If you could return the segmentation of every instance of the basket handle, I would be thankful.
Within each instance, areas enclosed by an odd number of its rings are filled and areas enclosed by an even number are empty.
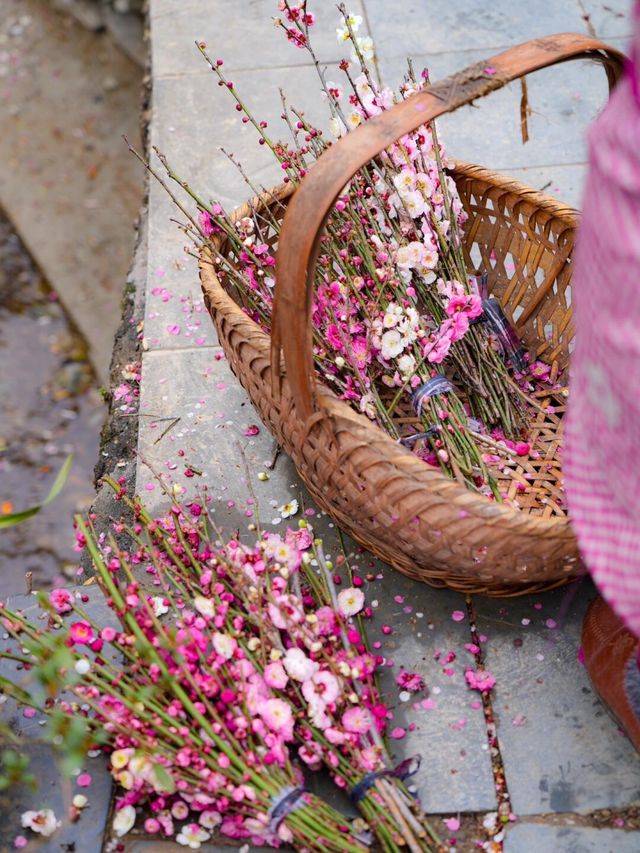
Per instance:
[[[565,33],[533,40],[511,48],[486,61],[477,63],[412,96],[364,123],[325,151],[304,178],[288,205],[281,230],[276,265],[276,286],[273,312],[271,358],[272,380],[276,389],[279,385],[282,353],[298,417],[306,421],[317,408],[312,351],[311,311],[315,269],[324,225],[340,192],[361,167],[403,135],[426,123],[536,70],[572,59],[589,59],[604,64],[611,90],[622,75],[624,55],[593,38],[571,33]]]

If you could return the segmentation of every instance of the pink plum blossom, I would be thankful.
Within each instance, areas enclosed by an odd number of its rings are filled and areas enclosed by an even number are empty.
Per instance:
[[[465,672],[465,678],[470,688],[478,691],[482,693],[488,693],[492,690],[496,683],[495,677],[489,672],[484,670],[476,671],[470,669]]]
[[[264,670],[264,680],[268,687],[275,689],[283,689],[286,685],[288,681],[288,677],[281,662],[276,661],[268,664],[267,665]]]
[[[69,631],[72,642],[80,644],[90,644],[95,638],[93,630],[90,624],[83,620],[73,623],[70,627]]]
[[[267,726],[274,732],[282,733],[286,740],[292,738],[293,716],[291,706],[282,699],[272,698],[266,701],[260,710],[262,718]]]
[[[340,686],[336,677],[329,672],[325,671],[319,671],[312,676],[312,678],[302,684],[302,691],[303,695],[308,702],[312,702],[315,698],[319,698],[327,704],[331,704],[337,700],[340,693]]]
[[[363,734],[369,731],[371,727],[371,718],[369,713],[362,707],[354,707],[347,710],[342,716],[341,722],[346,731],[358,734]]]

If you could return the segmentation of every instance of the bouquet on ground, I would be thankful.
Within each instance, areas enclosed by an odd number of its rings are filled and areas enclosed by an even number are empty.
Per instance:
[[[376,671],[382,661],[370,652],[356,618],[365,605],[362,591],[355,586],[336,592],[331,567],[308,526],[282,536],[267,534],[254,544],[212,542],[206,530],[206,503],[192,502],[188,510],[175,505],[166,517],[153,520],[140,505],[120,493],[135,514],[132,525],[116,524],[116,533],[129,537],[130,549],[96,537],[90,523],[77,519],[77,541],[89,551],[114,618],[114,625],[96,625],[72,593],[58,588],[43,603],[51,613],[47,630],[0,605],[0,616],[19,647],[6,654],[28,670],[44,691],[42,700],[30,699],[57,719],[57,731],[85,726],[84,746],[98,743],[109,754],[112,774],[123,790],[116,803],[115,831],[122,835],[134,825],[137,807],[149,810],[144,829],[193,846],[209,838],[212,830],[252,843],[278,846],[284,842],[309,851],[359,851],[367,849],[373,832],[384,851],[440,851],[438,838],[401,779],[415,770],[415,760],[393,768],[382,740],[389,712],[376,686]],[[336,783],[350,794],[363,817],[352,823],[305,788],[303,768],[313,770],[325,766]],[[51,699],[63,687],[78,699]],[[146,575],[155,589],[145,590],[138,579]],[[186,821],[176,835],[175,820]]]
[[[541,409],[535,400],[537,386],[548,378],[549,370],[539,363],[531,365],[495,299],[487,297],[485,276],[470,273],[462,246],[462,227],[467,219],[454,182],[448,173],[446,153],[432,122],[404,136],[359,172],[343,190],[328,221],[317,264],[313,314],[313,351],[318,375],[334,391],[424,460],[474,489],[503,500],[498,481],[500,471],[516,457],[534,453],[526,439],[531,414]],[[178,182],[198,206],[193,214],[173,196],[188,219],[183,228],[216,267],[216,274],[262,328],[269,332],[276,283],[274,245],[280,230],[282,203],[273,195],[270,204],[255,207],[251,215],[237,220],[218,203],[205,200],[175,173],[161,153],[157,152],[170,178]],[[305,3],[280,0],[277,24],[296,47],[308,51],[317,71],[331,116],[330,127],[338,138],[429,84],[426,70],[418,79],[411,68],[398,94],[377,84],[368,63],[372,57],[371,39],[357,35],[362,19],[342,9],[338,39],[352,49],[351,61],[340,61],[343,83],[329,81],[313,50],[310,33],[316,19]],[[210,59],[204,44],[198,46],[221,85],[229,91],[244,123],[251,123],[281,166],[285,183],[296,186],[329,144],[320,129],[311,125],[302,111],[290,108],[283,95],[283,116],[292,136],[288,143],[271,138],[266,122],[254,117],[224,70],[223,61]],[[256,197],[260,191],[230,154]],[[168,190],[170,185],[153,168],[149,167]]]

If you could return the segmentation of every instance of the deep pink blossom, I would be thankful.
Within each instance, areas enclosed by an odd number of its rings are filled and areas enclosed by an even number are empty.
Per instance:
[[[403,689],[413,693],[418,692],[424,689],[425,685],[423,677],[419,673],[402,670],[396,677],[396,683]]]
[[[62,588],[57,588],[52,590],[49,596],[49,599],[56,612],[60,614],[68,612],[72,610],[74,598],[72,593],[68,589]]]
[[[95,635],[91,626],[87,621],[79,621],[71,624],[69,631],[72,642],[80,644],[89,644],[95,639]]]
[[[206,238],[210,237],[214,230],[212,221],[210,215],[208,211],[201,210],[198,214],[198,222],[203,233]]]
[[[478,691],[484,694],[490,692],[496,684],[496,679],[491,673],[485,670],[475,671],[470,669],[465,672],[465,678],[470,688]]]

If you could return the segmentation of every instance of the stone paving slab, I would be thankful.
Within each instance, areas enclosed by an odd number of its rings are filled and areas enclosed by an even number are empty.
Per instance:
[[[584,668],[578,659],[582,618],[589,600],[595,596],[591,581],[584,581],[568,606],[571,591],[561,590],[541,596],[528,596],[510,601],[475,600],[478,630],[486,636],[486,664],[497,680],[492,703],[498,718],[498,733],[513,811],[519,815],[553,812],[586,812],[593,809],[621,807],[640,804],[640,756],[619,729],[593,691]]]
[[[602,38],[616,36],[627,36],[632,34],[631,12],[632,0],[582,0],[582,4],[589,17],[589,22],[594,29],[598,37]]]
[[[525,3],[502,0],[487,3],[482,0],[467,0],[463,2],[411,3],[398,4],[396,14],[390,14],[389,0],[366,0],[367,12],[373,36],[379,55],[402,57],[427,50],[440,51],[480,49],[484,51],[505,47],[548,34],[568,31],[587,32],[576,0],[550,3],[546,0],[529,0]]]
[[[407,730],[407,736],[401,741],[389,740],[396,761],[414,753],[422,756],[421,769],[414,779],[423,806],[428,813],[454,813],[458,811],[491,811],[497,808],[483,712],[477,694],[469,690],[465,683],[464,670],[475,663],[463,646],[471,640],[467,620],[455,621],[465,610],[464,596],[449,590],[436,590],[407,578],[388,567],[383,567],[384,579],[370,588],[368,595],[379,602],[374,621],[368,631],[370,640],[383,639],[381,653],[395,665],[383,672],[380,681],[383,691],[390,696],[398,697],[391,705],[395,715],[391,726]],[[421,674],[427,685],[427,690],[408,699],[394,681],[401,669]],[[393,634],[383,638],[379,633],[381,622],[393,627]]]
[[[628,832],[617,830],[582,827],[550,826],[537,823],[518,823],[508,828],[504,845],[504,853],[532,853],[536,852],[545,853],[636,853],[640,848],[640,833],[636,831]]]
[[[290,460],[282,455],[266,483],[257,479],[257,472],[266,470],[273,453],[274,441],[262,425],[249,401],[240,388],[225,359],[216,360],[219,349],[203,348],[144,354],[143,364],[146,380],[142,389],[140,408],[141,418],[139,449],[142,463],[138,469],[137,489],[149,505],[158,504],[162,498],[161,492],[147,463],[157,472],[168,487],[178,484],[193,494],[197,487],[206,485],[213,497],[213,518],[223,531],[229,532],[255,521],[258,514],[267,528],[277,529],[272,520],[282,524],[277,507],[300,495],[301,488]],[[147,412],[159,412],[168,417],[180,416],[180,422],[158,441],[167,423],[146,417]],[[188,465],[203,473],[193,478],[185,477],[184,472]],[[259,424],[259,433],[254,436],[245,436],[247,427]],[[245,464],[252,478],[247,482]],[[246,502],[256,500],[257,506]]]
[[[216,345],[217,339],[213,325],[204,305],[198,275],[197,261],[189,252],[188,240],[175,224],[167,229],[166,224],[170,218],[176,218],[176,210],[163,188],[154,182],[150,188],[150,200],[154,213],[149,229],[152,239],[148,258],[147,279],[147,295],[145,307],[144,335],[145,347],[150,350],[208,346]]]
[[[23,711],[10,700],[0,706],[0,721],[8,725],[21,739],[19,751],[30,758],[29,770],[36,778],[38,787],[34,790],[22,784],[0,793],[0,851],[12,849],[16,835],[24,834],[32,843],[28,849],[42,853],[58,853],[62,850],[75,850],[79,853],[100,853],[111,801],[112,780],[103,757],[88,758],[84,770],[91,774],[92,782],[88,788],[79,789],[74,780],[61,777],[57,754],[51,745],[40,741],[44,731],[45,718],[38,714],[33,717],[25,717]],[[38,838],[20,826],[20,816],[24,811],[51,808],[63,825],[48,839]],[[77,595],[87,595],[89,600],[81,604],[92,620],[101,625],[114,623],[98,586],[76,588]],[[30,618],[37,618],[41,612],[35,595],[9,597],[8,604],[12,609],[20,609]],[[84,793],[89,801],[78,822],[71,824],[67,818],[67,811],[75,793]],[[15,664],[3,659],[0,663],[0,675],[16,680]],[[16,643],[3,634],[0,638],[0,649],[15,648]],[[25,688],[29,689],[28,678],[23,680]]]
[[[307,51],[287,42],[284,32],[272,22],[279,15],[275,0],[254,0],[250,3],[233,0],[204,0],[197,4],[184,7],[178,2],[170,14],[159,12],[151,17],[151,37],[152,59],[155,77],[211,74],[193,42],[205,42],[211,59],[223,59],[226,71],[270,69],[279,66],[299,66],[310,65],[312,61]],[[313,46],[319,61],[324,64],[338,62],[345,53],[338,44],[336,34],[340,16],[333,3],[310,5],[319,17],[312,30]],[[362,0],[352,0],[348,4],[349,11],[362,16]],[[366,21],[358,32],[366,35]]]

